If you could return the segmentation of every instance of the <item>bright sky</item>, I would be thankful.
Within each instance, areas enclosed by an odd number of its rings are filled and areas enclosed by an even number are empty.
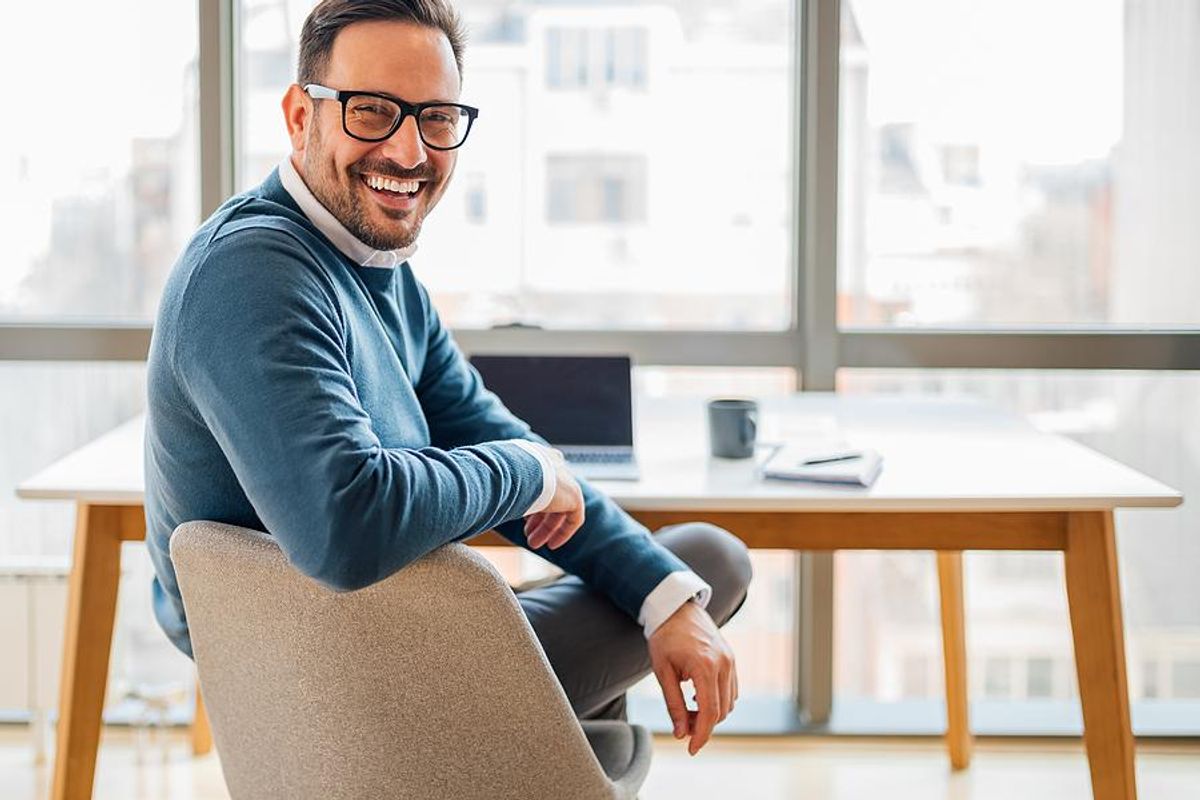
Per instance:
[[[870,68],[868,112],[872,124],[914,120],[938,136],[968,142],[998,141],[1031,163],[1063,163],[1105,157],[1121,135],[1123,103],[1123,0],[851,0],[867,47]]]
[[[185,66],[196,57],[196,5],[194,0],[104,0],[63,5],[52,3],[10,3],[4,9],[7,36],[0,50],[0,70],[11,88],[5,100],[4,124],[0,126],[0,232],[9,250],[0,262],[0,303],[11,302],[21,279],[47,242],[55,197],[93,195],[127,173],[133,137],[162,137],[180,130],[184,100]],[[37,87],[39,94],[25,95],[26,87]]]
[[[186,65],[196,57],[196,5],[194,0],[104,0],[63,5],[52,3],[13,3],[4,8],[9,35],[0,51],[0,70],[13,90],[4,103],[12,113],[16,96],[29,85],[46,91],[24,99],[24,113],[5,116],[7,120],[21,120],[21,124],[0,126],[0,159],[6,160],[23,153],[41,169],[52,171],[45,177],[71,181],[71,171],[86,165],[124,164],[128,161],[129,142],[134,136],[166,136],[180,129]]]

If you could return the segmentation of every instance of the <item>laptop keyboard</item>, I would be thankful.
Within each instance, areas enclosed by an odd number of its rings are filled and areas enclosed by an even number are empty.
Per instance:
[[[567,461],[577,463],[587,463],[610,464],[629,463],[633,460],[631,453],[603,452],[571,452],[564,454]]]

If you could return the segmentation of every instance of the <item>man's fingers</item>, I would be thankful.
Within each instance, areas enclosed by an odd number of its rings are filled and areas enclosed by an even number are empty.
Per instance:
[[[531,522],[527,523],[525,532],[528,543],[532,546],[539,534],[548,524],[547,515],[542,514],[535,517],[530,517]]]
[[[721,697],[722,703],[719,721],[723,721],[732,710],[734,702],[733,673],[732,666],[721,673],[719,681],[722,688]]]
[[[545,545],[552,549],[556,549],[566,543],[580,528],[584,519],[582,504],[577,509],[566,512],[554,512],[547,515],[553,518],[545,526],[540,529],[542,535],[537,542],[537,546]]]
[[[689,713],[685,703],[678,676],[671,669],[655,667],[654,671],[663,693],[668,712],[673,724],[675,738],[681,738],[690,732]]]
[[[557,532],[562,541],[560,543],[565,543],[582,526],[583,520],[582,505],[578,509],[562,513],[562,523]]]
[[[544,534],[540,542],[540,546],[547,546],[556,539],[562,529],[566,519],[564,514],[555,515],[555,519],[551,520],[544,531]]]
[[[551,549],[556,549],[570,539],[574,532],[568,515],[562,514],[558,523],[547,538],[546,545]]]
[[[555,548],[564,544],[581,528],[585,518],[585,513],[581,504],[576,510],[563,514],[563,519],[561,527],[557,530],[557,542],[550,547]]]
[[[540,548],[557,528],[561,520],[563,515],[556,513],[547,513],[542,515],[542,519],[533,526],[531,530],[527,530],[527,541],[530,547],[534,549]]]
[[[690,755],[695,755],[708,741],[719,716],[721,699],[717,676],[710,672],[699,676],[693,674],[692,679],[696,692],[696,702],[698,709],[695,727],[688,749]]]
[[[557,531],[553,540],[550,544],[551,549],[556,549],[569,541],[579,531],[579,526],[572,524],[569,517],[564,519],[563,523]]]

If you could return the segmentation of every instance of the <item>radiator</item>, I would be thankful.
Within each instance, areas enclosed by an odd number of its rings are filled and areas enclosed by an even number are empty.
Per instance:
[[[44,559],[7,559],[0,563],[0,640],[0,704],[0,713],[24,716],[39,710],[48,711],[56,705],[67,597],[67,568],[64,562]]]

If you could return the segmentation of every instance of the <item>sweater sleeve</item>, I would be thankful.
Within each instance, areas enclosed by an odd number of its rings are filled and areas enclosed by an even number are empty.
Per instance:
[[[333,286],[305,247],[287,233],[254,227],[214,240],[184,290],[173,360],[175,372],[200,418],[215,438],[259,518],[297,569],[337,590],[352,590],[379,581],[438,546],[517,519],[542,490],[541,468],[535,458],[512,443],[492,442],[452,448],[396,449],[382,446],[360,401],[351,376],[343,318]]]
[[[604,594],[636,621],[646,598],[672,572],[689,570],[686,564],[666,548],[654,541],[648,530],[625,513],[619,506],[584,480],[578,479],[585,502],[585,522],[569,542],[554,551],[544,546],[532,551]],[[419,288],[426,318],[427,348],[425,362],[416,390],[430,428],[433,444],[442,447],[458,447],[489,439],[525,438],[545,444],[545,440],[507,409],[496,395],[486,389],[477,371],[467,361],[440,320],[423,288]],[[498,532],[510,541],[529,550],[521,519],[497,525]]]

